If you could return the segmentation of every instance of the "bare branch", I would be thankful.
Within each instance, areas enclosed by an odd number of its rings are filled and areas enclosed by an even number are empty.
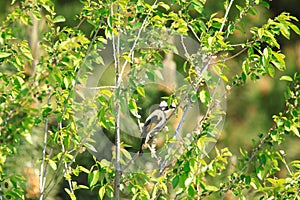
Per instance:
[[[114,198],[115,200],[119,200],[120,183],[121,175],[121,166],[120,162],[121,146],[120,123],[121,108],[120,107],[120,92],[121,94],[120,88],[120,84],[121,78],[119,66],[120,66],[119,62],[120,62],[119,58],[120,54],[120,50],[119,46],[120,42],[120,34],[116,37],[114,33],[113,34],[112,38],[113,54],[115,67],[115,71],[116,83],[115,83],[117,90],[116,88],[115,95],[115,109],[116,113],[115,120],[115,128],[116,132],[115,136],[116,136],[115,142],[116,148],[116,168],[115,172],[114,193]],[[111,1],[111,16],[115,15],[114,14],[114,5]],[[119,26],[117,26],[117,30],[119,34]],[[119,10],[119,6],[117,9]]]
[[[188,25],[188,26],[197,40],[200,44],[201,42],[201,40],[200,39],[195,32],[192,26],[190,25]]]
[[[45,124],[44,135],[43,145],[42,160],[40,167],[40,184],[39,182],[40,188],[40,195],[39,199],[42,200],[43,198],[45,186],[47,172],[46,169],[45,161],[46,159],[47,141],[48,135],[48,128],[49,124],[48,120],[48,116],[46,116]],[[48,96],[47,104],[49,104],[50,103],[51,95],[50,93]]]
[[[111,89],[115,89],[118,87],[114,86],[104,86],[90,87],[84,86],[80,84],[79,84],[76,86],[84,89],[92,90],[96,90]]]
[[[67,163],[63,158],[62,160],[64,164],[65,170],[64,174],[66,175],[70,173],[69,170],[69,168]],[[74,194],[74,192],[72,184],[71,179],[68,179],[67,181],[69,185],[70,192],[73,194]],[[64,152],[64,154],[67,153],[63,142],[63,139],[61,139],[61,142],[62,152]],[[59,123],[60,129],[62,129],[62,122]]]
[[[150,8],[144,20],[143,21],[143,22],[140,29],[139,30],[137,35],[132,46],[132,47],[129,52],[128,57],[131,57],[135,49],[141,34],[143,29],[144,29],[145,25],[148,20],[149,17],[151,13],[151,12]],[[121,69],[121,70],[119,78],[120,80],[118,82],[120,85],[122,77],[127,64],[128,64],[128,60],[125,60],[125,61]],[[152,6],[152,7],[156,5],[158,1],[159,0],[155,0],[155,1]],[[118,87],[120,86],[118,85],[117,85]]]
[[[231,0],[227,8],[225,13],[223,22],[220,28],[219,32],[222,32],[225,25],[226,21],[227,18],[232,5],[234,1],[235,0]]]

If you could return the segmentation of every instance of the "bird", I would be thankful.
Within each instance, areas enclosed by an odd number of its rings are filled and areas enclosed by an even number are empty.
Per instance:
[[[155,135],[164,127],[167,121],[167,115],[168,115],[173,112],[169,112],[173,110],[177,107],[173,105],[171,105],[169,107],[166,101],[162,101],[157,109],[154,110],[147,118],[144,124],[141,135],[142,141],[138,152],[141,156],[143,152],[143,148],[145,144],[149,144],[152,140]]]

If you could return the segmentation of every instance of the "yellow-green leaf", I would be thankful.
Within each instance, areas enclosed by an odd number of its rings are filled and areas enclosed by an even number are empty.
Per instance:
[[[290,130],[293,131],[296,136],[300,137],[299,131],[297,127],[296,126],[292,126],[291,125]]]
[[[100,173],[99,175],[99,170],[95,170],[91,172],[88,176],[88,178],[89,186],[92,187],[96,185],[98,181],[99,177]]]
[[[283,75],[285,76],[281,76],[280,80],[292,82],[294,80],[289,76]]]
[[[97,152],[96,148],[92,145],[88,143],[85,143],[84,146],[88,149],[94,152]]]
[[[138,94],[139,94],[143,97],[145,97],[145,91],[143,87],[138,86],[137,89]]]
[[[132,159],[131,155],[126,149],[122,148],[120,150],[123,155],[128,159],[130,159],[128,160]]]
[[[52,160],[47,161],[49,162],[50,167],[54,170],[58,169],[57,168],[57,167],[56,163]]]
[[[0,52],[0,58],[5,58],[10,56],[12,54],[10,53],[4,52]]]
[[[60,15],[59,15],[55,17],[53,21],[55,23],[65,22],[66,20],[64,16]]]
[[[102,200],[105,194],[105,190],[106,186],[102,186],[99,190],[98,195],[100,199],[101,200]]]
[[[110,90],[104,89],[105,90],[101,90],[100,94],[103,94],[107,96],[107,97],[111,97],[112,96],[112,92]]]

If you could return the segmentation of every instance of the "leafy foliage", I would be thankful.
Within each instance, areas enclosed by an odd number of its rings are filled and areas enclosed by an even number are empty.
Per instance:
[[[285,95],[285,110],[273,116],[274,126],[267,132],[258,136],[251,152],[241,148],[241,156],[233,170],[229,171],[231,155],[230,148],[217,149],[206,158],[207,143],[214,142],[209,136],[215,134],[210,125],[215,125],[212,98],[209,92],[209,86],[203,84],[202,74],[196,59],[185,52],[188,61],[180,69],[193,87],[183,85],[178,94],[171,94],[166,97],[169,106],[174,102],[184,111],[193,102],[199,99],[206,111],[203,118],[191,132],[191,136],[182,138],[180,153],[177,149],[167,149],[166,162],[161,164],[159,170],[148,173],[141,171],[129,173],[120,173],[121,167],[126,167],[135,158],[128,152],[136,147],[132,144],[135,139],[122,137],[119,121],[120,113],[128,108],[138,123],[142,114],[139,102],[147,97],[148,91],[138,74],[143,72],[150,81],[158,79],[157,69],[163,68],[162,56],[168,53],[172,47],[165,44],[170,49],[135,49],[141,31],[149,27],[168,29],[169,33],[192,37],[198,40],[202,63],[213,70],[206,75],[207,81],[213,81],[212,74],[217,74],[226,82],[228,91],[247,83],[247,80],[256,80],[263,76],[275,77],[276,70],[282,71],[286,70],[285,57],[281,50],[278,40],[279,35],[289,40],[292,31],[300,36],[300,30],[294,23],[298,20],[288,13],[284,12],[259,27],[251,27],[248,31],[252,35],[240,44],[233,43],[233,39],[239,31],[243,32],[243,18],[250,14],[256,15],[256,8],[261,5],[268,8],[269,4],[262,0],[244,0],[244,5],[236,4],[237,14],[232,19],[228,17],[233,1],[224,1],[225,16],[210,14],[205,10],[206,0],[195,0],[159,2],[150,3],[142,0],[95,1],[91,0],[81,1],[83,5],[81,12],[77,16],[78,23],[76,27],[61,26],[67,20],[64,16],[56,14],[56,8],[51,0],[41,0],[33,1],[23,0],[18,3],[12,0],[13,10],[0,25],[0,159],[0,197],[7,199],[18,199],[33,198],[47,199],[63,180],[68,184],[64,189],[71,199],[75,199],[82,190],[96,191],[98,199],[112,198],[145,199],[195,199],[220,197],[230,193],[243,199],[254,190],[255,196],[264,199],[289,199],[299,197],[300,160],[294,160],[288,164],[281,146],[289,134],[299,140],[300,117],[299,101],[300,85],[300,75],[296,73],[292,76],[284,75],[280,79],[289,83]],[[99,85],[95,96],[96,102],[78,101],[82,88],[87,84],[89,76],[95,65],[105,64],[99,55],[94,61],[95,55],[108,44],[108,40],[112,40],[115,65],[113,69],[115,83],[112,87]],[[29,178],[13,171],[9,166],[9,160],[21,152],[20,147],[24,143],[40,152],[39,158],[35,158],[39,163],[38,193],[30,197],[26,184]],[[95,152],[97,148],[92,137],[93,131],[80,129],[92,126],[99,127],[107,132],[107,137],[117,141],[112,151],[112,160],[93,158],[91,166],[84,166],[77,160],[78,156],[88,149]],[[128,38],[133,50],[121,52],[122,44],[116,45],[121,33],[136,32],[135,38]],[[97,111],[94,117],[82,122],[77,115],[85,104]],[[227,63],[240,56],[243,61],[238,73],[234,75]],[[278,177],[283,165],[288,170],[286,176]],[[124,89],[121,84],[126,75],[130,86]],[[80,28],[85,25],[92,27],[87,35]],[[86,177],[86,184],[81,183],[75,178],[82,175]],[[168,144],[173,145],[172,138],[166,138]],[[186,123],[182,114],[179,124]],[[151,42],[161,35],[153,35]],[[44,31],[38,32],[37,27],[42,27]],[[184,107],[182,102],[188,102]],[[178,128],[174,128],[175,135]]]

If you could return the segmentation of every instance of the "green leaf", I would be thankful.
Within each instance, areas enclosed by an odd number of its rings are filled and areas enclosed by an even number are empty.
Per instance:
[[[106,193],[109,198],[112,199],[114,195],[113,193],[113,189],[109,184],[106,188]]]
[[[286,68],[285,64],[285,60],[283,59],[285,59],[285,55],[281,53],[276,52],[272,52],[272,54],[275,58],[276,61],[272,61],[272,65],[273,63],[274,65],[278,70],[282,71]],[[279,63],[280,64],[275,64],[275,63]]]
[[[23,54],[24,55],[26,59],[31,60],[29,61],[33,60],[33,56],[32,55],[31,50],[28,45],[28,42],[26,41],[22,41],[20,49]]]
[[[191,184],[188,188],[188,194],[190,197],[194,197],[195,193],[195,190],[193,186],[192,188]]]
[[[76,200],[76,198],[75,194],[71,192],[68,188],[64,188],[68,195],[70,196],[71,200]]]
[[[179,177],[180,176],[176,175],[175,176],[172,180],[172,185],[174,189],[178,184],[179,182]]]
[[[229,80],[226,75],[222,74],[219,76],[226,82],[230,81]]]
[[[140,116],[138,114],[138,108],[136,104],[135,100],[131,99],[129,101],[128,107],[129,105],[129,109],[133,116],[134,115],[136,117],[140,118]]]
[[[55,17],[53,21],[55,23],[65,22],[66,20],[64,16],[60,15],[59,15]]]
[[[128,159],[131,160],[132,159],[131,155],[126,149],[122,148],[120,150],[123,155]]]
[[[264,1],[262,1],[261,4],[268,9],[270,8],[270,6],[268,2]]]
[[[54,11],[54,7],[52,2],[51,1],[47,1],[47,2],[51,2],[52,3],[47,4],[43,3],[42,5],[45,9],[46,11],[52,14]]]
[[[45,119],[46,115],[47,117],[48,115],[52,110],[52,109],[49,104],[49,107],[47,104],[46,106],[42,108],[42,115]]]
[[[53,160],[49,159],[49,162],[48,160],[50,167],[54,170],[58,169],[57,168],[57,165],[56,164]]]
[[[193,179],[194,178],[190,177],[186,179],[184,183],[187,188],[191,183],[192,183]]]
[[[150,71],[146,71],[147,78],[151,81],[155,81],[155,77],[154,73]]]
[[[69,82],[67,77],[64,77],[63,81],[64,83],[65,88],[67,89],[69,86]]]
[[[96,148],[92,145],[88,143],[85,143],[84,146],[88,149],[94,152],[97,152]]]
[[[264,56],[267,61],[269,57],[269,49],[268,48],[264,48],[263,52],[263,56]]]
[[[249,62],[246,60],[245,60],[242,65],[242,69],[245,75],[247,75],[249,71]]]
[[[273,61],[270,62],[279,70],[282,71],[285,69],[285,66],[282,66],[280,63],[273,60]]]
[[[259,37],[260,40],[263,36],[264,34],[264,29],[263,28],[259,28],[257,32]]]
[[[167,12],[170,8],[171,7],[167,4],[163,2],[159,2],[157,5],[163,7]]]
[[[263,32],[260,34],[265,34],[263,36],[267,37],[272,41],[268,43],[271,43],[269,44],[276,46],[274,47],[280,48],[280,46],[277,41],[277,39],[275,39],[274,34],[273,34],[270,32],[266,30],[263,30],[259,29]],[[259,32],[258,33],[259,35]]]
[[[207,105],[210,100],[210,95],[208,91],[206,90],[201,90],[199,94],[200,101],[204,104]]]
[[[10,56],[12,54],[10,53],[4,52],[0,52],[0,58],[5,58]]]
[[[276,24],[280,29],[281,34],[285,37],[285,38],[290,39],[290,33],[289,28],[286,24],[280,23],[276,23]]]
[[[91,172],[88,176],[88,182],[90,187],[93,188],[97,183],[99,178],[100,172],[99,174],[99,170],[95,170]]]
[[[98,192],[99,198],[101,200],[103,199],[105,194],[105,190],[106,186],[102,186],[99,190]]]
[[[250,176],[246,176],[245,178],[245,182],[246,184],[250,184],[251,182],[251,177]]]
[[[206,185],[205,188],[206,190],[211,191],[218,191],[218,188],[214,186],[210,185]]]
[[[160,185],[165,193],[168,193],[168,189],[166,184],[164,182],[160,182]]]
[[[139,94],[143,97],[145,97],[145,91],[143,87],[139,86],[137,88],[138,95]]]
[[[299,137],[300,137],[299,131],[297,127],[295,126],[291,126],[290,129],[293,133],[294,132],[295,135]]]
[[[273,66],[272,65],[268,65],[267,67],[267,71],[269,75],[273,78],[275,74],[275,70]]]
[[[295,33],[299,35],[300,35],[300,31],[298,27],[296,25],[292,24],[290,24],[290,28],[292,28]]]
[[[111,97],[112,96],[112,92],[110,90],[104,89],[105,90],[101,90],[100,93],[101,94],[103,94],[107,96],[107,97]]]
[[[289,76],[283,75],[285,76],[281,76],[280,79],[280,80],[292,82],[294,80]]]

